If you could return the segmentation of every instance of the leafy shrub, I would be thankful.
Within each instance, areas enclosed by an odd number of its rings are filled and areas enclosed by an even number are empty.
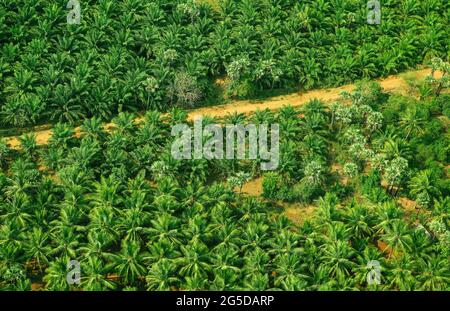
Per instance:
[[[309,183],[302,181],[294,185],[292,192],[293,192],[293,198],[297,201],[301,203],[307,204],[311,203],[316,199],[325,193],[324,188],[317,185],[312,185]]]
[[[277,173],[273,172],[269,172],[264,175],[264,178],[262,183],[263,191],[263,195],[265,198],[272,199],[278,199],[278,195],[282,186],[283,182],[282,176],[281,176]]]
[[[341,200],[353,194],[354,190],[353,186],[351,184],[345,185],[339,182],[337,182],[329,188],[328,193],[332,193]]]
[[[362,194],[366,196],[370,200],[373,202],[384,202],[390,199],[390,197],[387,193],[385,189],[381,187],[381,175],[379,171],[372,169],[368,174],[361,177],[361,190]]]

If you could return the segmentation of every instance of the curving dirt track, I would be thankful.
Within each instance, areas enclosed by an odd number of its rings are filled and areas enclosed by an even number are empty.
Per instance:
[[[286,105],[296,106],[300,106],[307,103],[313,99],[318,99],[326,103],[334,102],[339,99],[341,91],[352,91],[356,85],[350,84],[335,88],[313,90],[303,93],[294,93],[287,95],[279,96],[259,101],[249,100],[236,101],[232,103],[218,106],[193,109],[188,112],[188,118],[192,120],[197,117],[204,116],[219,117],[224,117],[229,114],[234,112],[248,114],[259,109],[262,110],[264,109],[277,110]],[[421,69],[397,75],[390,76],[384,79],[378,80],[381,85],[386,92],[390,92],[404,94],[408,93],[408,85],[402,76],[407,75],[416,79],[420,79],[425,77],[431,73],[431,69]],[[52,132],[51,129],[35,130],[37,144],[42,145],[47,144],[49,138]],[[15,149],[20,149],[20,142],[17,135],[4,138],[9,147]],[[104,128],[110,128],[114,126],[112,123],[107,123]],[[80,134],[80,126],[75,129],[76,134]]]
[[[218,117],[223,117],[230,113],[236,112],[248,114],[259,109],[263,110],[267,108],[271,110],[276,110],[281,108],[285,105],[300,106],[307,103],[313,99],[319,99],[327,103],[334,102],[340,98],[340,93],[344,91],[351,91],[355,88],[355,84],[349,84],[340,87],[314,90],[303,93],[294,93],[287,95],[274,97],[260,101],[250,101],[246,100],[240,101],[236,101],[230,104],[201,108],[193,110],[188,114],[191,119],[202,115],[208,115]],[[416,79],[424,78],[431,73],[431,69],[420,69],[422,70],[412,71],[396,75],[390,76],[384,79],[378,80],[383,88],[387,92],[393,92],[403,94],[407,94],[409,86],[403,78],[404,75],[412,76]]]

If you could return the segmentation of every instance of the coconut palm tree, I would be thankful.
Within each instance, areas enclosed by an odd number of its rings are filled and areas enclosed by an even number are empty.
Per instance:
[[[63,257],[58,257],[54,260],[49,263],[49,267],[45,271],[46,275],[42,278],[45,282],[46,289],[56,291],[66,291],[70,289],[70,285],[67,281],[67,265],[69,261],[68,257],[62,256]]]
[[[417,277],[421,285],[419,288],[422,290],[444,290],[448,288],[448,284],[450,280],[448,262],[447,258],[441,258],[437,255],[433,255],[427,260],[420,258],[418,263],[422,271]]]
[[[268,273],[264,274],[260,272],[256,272],[256,273],[250,275],[244,279],[243,289],[246,290],[251,290],[262,291],[270,289],[269,276]]]
[[[434,185],[435,183],[432,179],[433,177],[430,170],[425,170],[421,171],[410,180],[409,184],[410,194],[418,200],[420,199],[419,205],[420,204],[424,206],[428,206],[434,198],[439,197],[440,193],[439,189]]]
[[[140,252],[141,249],[139,244],[137,242],[124,240],[120,251],[118,254],[109,253],[105,254],[105,256],[109,263],[111,271],[116,272],[123,282],[125,284],[135,284],[138,279],[145,276],[146,270],[144,263],[144,254]]]
[[[107,275],[110,271],[107,267],[102,260],[96,257],[88,257],[85,261],[81,263],[81,271],[83,271],[81,278],[81,285],[83,289],[89,291],[96,291],[111,290],[115,289],[117,285],[113,281],[108,280]]]
[[[177,275],[176,265],[173,261],[166,258],[164,258],[151,265],[146,277],[147,289],[150,290],[159,290],[157,291],[165,290],[169,290],[173,289],[173,287],[178,285],[180,281]],[[200,287],[194,287],[197,288],[202,288]]]
[[[355,254],[351,246],[350,247],[346,241],[338,240],[324,244],[323,244],[321,249],[322,255],[321,257],[326,270],[327,270],[329,275],[341,281],[347,277],[351,274],[352,269],[356,267],[356,263],[351,260]]]
[[[80,244],[80,235],[76,232],[75,228],[66,226],[62,227],[55,226],[57,227],[53,227],[55,230],[51,236],[54,246],[52,253],[58,255],[63,258],[76,258],[78,249]]]
[[[25,253],[29,261],[33,262],[33,266],[38,267],[39,271],[43,271],[43,268],[48,264],[51,254],[51,248],[48,242],[50,234],[43,232],[41,228],[34,227],[31,231],[22,233],[23,245]]]
[[[175,217],[167,213],[157,213],[154,217],[156,219],[150,220],[151,226],[147,229],[149,241],[160,241],[163,239],[168,239],[172,243],[177,244],[181,243],[180,237],[179,226],[179,220]]]
[[[181,257],[177,258],[176,263],[179,267],[179,272],[182,276],[187,277],[206,277],[211,270],[211,266],[209,262],[208,249],[206,245],[200,241],[194,239],[194,242],[187,245],[186,246],[182,245],[180,247],[182,253]]]
[[[413,274],[415,262],[411,256],[407,254],[402,254],[401,256],[392,258],[392,261],[389,261],[388,279],[390,282],[390,286],[391,286],[400,290],[413,290],[417,283],[416,279]]]
[[[408,140],[411,135],[416,136],[424,133],[423,127],[427,119],[423,117],[416,108],[416,106],[412,106],[412,107],[406,110],[400,117],[399,123],[405,134],[405,140]]]
[[[356,239],[361,239],[365,237],[373,237],[374,231],[372,227],[374,223],[373,218],[370,214],[368,209],[361,205],[357,204],[351,206],[346,209],[345,213],[345,217],[347,221],[350,231],[355,238]]]
[[[36,135],[33,133],[26,133],[19,137],[19,142],[20,140],[21,147],[24,152],[26,156],[33,158],[36,154],[37,145],[36,140]]]
[[[411,250],[411,246],[412,240],[408,226],[403,220],[399,219],[394,219],[390,224],[386,224],[383,228],[384,233],[381,237],[393,250],[401,252],[405,252]]]

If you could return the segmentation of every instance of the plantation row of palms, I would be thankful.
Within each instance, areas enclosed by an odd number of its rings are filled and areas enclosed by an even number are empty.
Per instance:
[[[71,124],[57,123],[47,146],[37,146],[33,133],[21,136],[21,151],[10,150],[5,144],[0,144],[0,251],[0,288],[7,290],[29,290],[32,282],[42,283],[46,290],[198,290],[202,289],[291,290],[448,290],[450,282],[450,199],[450,183],[445,171],[449,156],[448,116],[442,114],[449,104],[449,95],[431,96],[420,101],[411,97],[384,94],[377,83],[362,83],[355,92],[343,94],[343,100],[328,109],[316,99],[300,109],[287,106],[275,113],[268,110],[258,111],[250,116],[231,114],[223,120],[203,119],[204,125],[215,122],[264,124],[276,122],[280,124],[280,165],[277,171],[269,173],[259,172],[259,160],[175,160],[170,153],[172,141],[170,130],[174,124],[187,123],[185,111],[174,109],[167,116],[150,110],[137,125],[132,114],[123,111],[113,120],[115,127],[106,132],[99,118],[84,120],[81,135],[75,136]],[[314,217],[297,226],[283,215],[283,201],[316,205]],[[263,174],[263,198],[248,196],[235,189],[241,176],[258,176]],[[66,280],[68,260],[81,262],[81,283],[69,285]],[[381,284],[368,284],[367,277],[371,272],[368,263],[375,260],[381,264]],[[397,201],[398,197],[414,199],[418,207],[414,213],[404,209]]]
[[[0,122],[5,126],[23,127],[46,121],[75,123],[82,119],[94,117],[109,120],[121,111],[168,110],[174,106],[188,107],[206,102],[219,100],[215,79],[224,76],[226,96],[245,97],[252,96],[263,90],[278,88],[309,88],[342,84],[356,79],[383,76],[412,67],[435,56],[448,58],[450,30],[450,3],[446,0],[396,0],[382,1],[382,23],[378,25],[367,25],[367,0],[327,0],[221,0],[213,9],[206,1],[194,0],[120,0],[81,0],[81,24],[67,25],[67,0],[0,0]]]

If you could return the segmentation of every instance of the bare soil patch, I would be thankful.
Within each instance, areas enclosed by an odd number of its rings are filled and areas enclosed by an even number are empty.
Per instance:
[[[316,207],[312,205],[304,206],[303,206],[299,204],[284,204],[284,208],[285,208],[284,212],[285,216],[289,219],[295,224],[299,226],[301,226],[304,222],[313,218],[315,214]]]
[[[249,195],[255,196],[259,196],[262,195],[263,191],[262,185],[263,179],[263,177],[259,177],[255,179],[254,179],[243,185],[242,189],[242,193]]]

